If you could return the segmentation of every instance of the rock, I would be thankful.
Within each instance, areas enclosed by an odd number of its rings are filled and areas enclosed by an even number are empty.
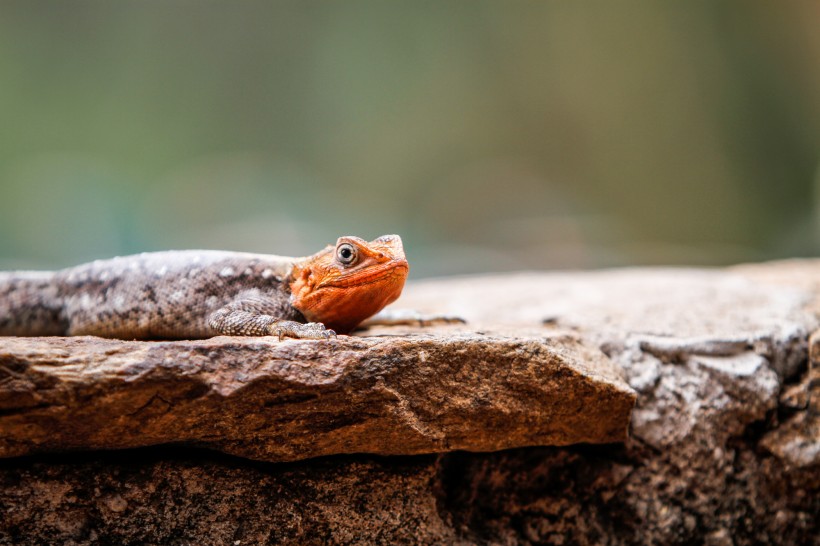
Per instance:
[[[221,457],[217,454],[187,451],[181,456],[155,450],[136,450],[110,453],[52,457],[38,460],[0,461],[0,544],[194,544],[198,545],[321,544],[466,544],[440,512],[434,487],[439,479],[434,456],[422,456],[385,459],[339,458],[278,465]]]
[[[820,269],[817,259],[791,259],[777,262],[773,262],[753,264],[743,264],[729,268],[728,271],[738,274],[757,283],[787,287],[799,289],[806,293],[810,299],[807,306],[815,315],[820,314]]]
[[[539,510],[526,503],[530,496],[507,486],[482,489],[482,498],[513,497],[505,503],[481,508],[481,526],[488,526],[486,514],[528,513],[527,530],[513,533],[511,542],[596,542],[656,543],[699,542],[729,536],[742,543],[770,542],[800,544],[820,535],[820,469],[817,464],[817,433],[806,425],[811,412],[779,416],[780,392],[788,384],[807,374],[808,338],[819,326],[820,260],[739,267],[726,271],[659,269],[469,277],[413,285],[401,303],[424,312],[461,315],[474,325],[500,320],[526,327],[540,321],[550,328],[571,329],[587,342],[597,345],[624,369],[629,384],[639,392],[626,451],[592,471],[594,484],[610,483],[619,468],[628,467],[627,477],[618,483],[615,495],[605,488],[591,492],[584,478],[568,478],[559,501],[548,484],[533,496],[539,497]],[[582,521],[575,514],[589,514],[596,492],[606,496],[607,508]],[[606,523],[611,517],[630,527],[624,539],[618,524]],[[567,473],[565,463],[538,472]],[[776,455],[779,460],[758,456],[762,448]],[[563,450],[571,458],[576,449]],[[561,509],[549,508],[557,500]]]
[[[219,337],[208,340],[168,342],[126,342],[88,337],[68,338],[4,338],[0,345],[0,456],[7,457],[54,450],[115,449],[170,443],[201,446],[259,460],[288,461],[341,453],[404,455],[456,450],[489,451],[523,446],[624,441],[635,395],[619,376],[619,371],[601,352],[585,347],[570,336],[545,333],[513,337],[452,327],[398,335],[375,332],[367,337],[339,337],[328,342]]]
[[[583,340],[598,346],[623,368],[630,385],[641,394],[633,415],[632,434],[655,449],[671,449],[683,445],[690,457],[710,453],[778,407],[778,397],[782,386],[806,368],[809,335],[820,326],[816,312],[820,283],[820,261],[801,261],[741,266],[727,270],[659,269],[628,269],[611,271],[464,277],[423,282],[411,286],[400,303],[424,312],[459,315],[475,326],[499,320],[525,328],[541,322],[549,327],[577,331]]]
[[[749,456],[749,447],[740,445],[682,469],[663,455],[637,446],[600,445],[559,448],[525,448],[493,453],[454,453],[408,457],[341,456],[282,464],[246,461],[213,453],[161,448],[0,460],[0,544],[195,544],[205,546],[231,544],[304,544],[664,544],[705,542],[709,536],[731,536],[735,544],[810,544],[817,535],[818,472],[785,473],[772,461]],[[735,453],[732,465],[720,465],[729,452]],[[701,469],[705,483],[692,474],[692,467]]]
[[[409,286],[401,305],[425,312],[463,315],[469,324],[437,328],[432,338],[446,340],[450,334],[484,336],[494,343],[517,344],[534,338],[563,355],[564,343],[576,343],[563,332],[574,332],[579,353],[592,345],[610,356],[639,395],[626,443],[519,448],[487,453],[455,451],[407,457],[337,456],[283,464],[254,462],[218,454],[165,447],[117,452],[25,457],[0,462],[0,543],[144,543],[249,544],[266,543],[407,544],[820,544],[820,468],[810,450],[794,445],[797,429],[802,447],[817,439],[804,424],[814,418],[815,396],[820,347],[812,338],[812,366],[809,370],[809,336],[818,329],[820,260],[743,266],[726,270],[643,269],[586,273],[528,274],[428,281]],[[424,341],[427,330],[379,328],[349,343],[375,344],[383,336],[400,335]]]
[[[808,371],[801,382],[785,390],[780,399],[781,407],[796,412],[783,425],[768,432],[760,442],[763,447],[790,465],[797,467],[805,467],[820,466],[820,332],[816,332],[810,339],[810,359]]]
[[[473,325],[505,323],[528,327],[539,324],[580,332],[583,338],[614,354],[629,353],[636,344],[639,352],[652,355],[664,360],[680,360],[691,354],[727,355],[749,350],[762,355],[775,364],[779,377],[792,377],[806,357],[808,335],[820,325],[810,307],[816,297],[802,283],[798,286],[762,282],[733,271],[681,269],[624,269],[615,271],[486,275],[426,281],[409,286],[397,304],[425,313],[461,316]],[[772,270],[783,266],[776,264],[766,276],[761,267],[755,269],[758,277],[779,278]],[[809,277],[804,265],[798,279]],[[820,268],[815,264],[815,272],[820,276]]]

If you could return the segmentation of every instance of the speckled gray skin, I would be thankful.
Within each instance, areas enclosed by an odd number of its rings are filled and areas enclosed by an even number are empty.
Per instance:
[[[324,339],[335,334],[318,323],[306,323],[302,314],[291,306],[287,278],[297,258],[218,251],[168,251],[102,260],[55,272],[20,272],[0,273],[0,336],[92,335],[124,339],[185,339],[210,337],[216,335],[272,335],[316,339]]]

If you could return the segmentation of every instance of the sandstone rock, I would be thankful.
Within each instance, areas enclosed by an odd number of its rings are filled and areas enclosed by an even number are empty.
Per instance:
[[[338,338],[326,341],[308,341],[218,337],[208,340],[168,342],[126,342],[93,338],[4,338],[0,343],[0,456],[8,457],[53,450],[112,449],[171,443],[197,445],[259,460],[288,461],[339,453],[414,454],[456,450],[489,451],[523,446],[624,441],[635,396],[603,353],[585,347],[568,335],[508,336],[450,327],[421,331]]]
[[[817,383],[808,367],[809,335],[818,329],[819,260],[746,266],[725,271],[673,270],[631,270],[585,273],[535,274],[430,281],[409,286],[401,305],[432,313],[460,314],[469,320],[466,332],[494,331],[490,338],[514,344],[516,335],[529,338],[572,329],[585,345],[597,346],[622,368],[629,384],[639,393],[629,440],[624,444],[521,448],[491,453],[456,452],[408,457],[339,456],[285,464],[257,463],[207,452],[163,448],[107,454],[54,455],[0,460],[0,543],[140,543],[255,544],[259,543],[418,544],[820,544],[820,468],[809,451],[793,448],[794,430],[804,434]],[[374,337],[411,332],[424,337],[424,330],[369,330]],[[449,327],[435,331],[441,336],[466,330]],[[506,336],[495,330],[500,322],[509,328]],[[812,339],[816,363],[820,346]]]

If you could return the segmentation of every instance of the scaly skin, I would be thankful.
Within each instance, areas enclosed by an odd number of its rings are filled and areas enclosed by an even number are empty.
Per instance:
[[[0,273],[0,336],[87,335],[126,339],[185,339],[210,337],[216,335],[271,335],[309,339],[325,339],[338,333],[348,333],[360,323],[397,299],[404,285],[408,268],[400,237],[390,234],[368,242],[356,237],[340,237],[336,243],[309,257],[301,258],[213,251],[175,251],[150,253],[99,261],[55,272],[20,272]]]

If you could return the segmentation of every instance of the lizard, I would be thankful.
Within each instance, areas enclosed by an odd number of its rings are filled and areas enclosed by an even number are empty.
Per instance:
[[[350,332],[363,321],[400,297],[409,269],[399,235],[386,235],[369,242],[357,237],[344,236],[312,256],[297,258],[227,251],[197,250],[151,252],[93,262],[57,271],[16,271],[0,273],[0,336],[60,336],[91,335],[110,338],[143,340],[208,338],[217,335],[272,336],[306,339],[325,339]]]

